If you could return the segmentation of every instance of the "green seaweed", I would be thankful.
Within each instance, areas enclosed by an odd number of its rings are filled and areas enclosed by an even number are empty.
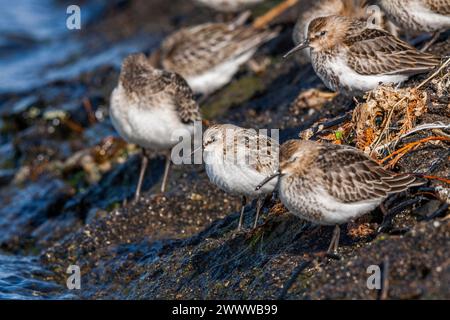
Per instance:
[[[211,119],[226,113],[226,111],[232,107],[243,103],[251,98],[255,93],[264,89],[264,86],[261,78],[254,75],[247,75],[233,82],[215,95],[213,101],[209,102],[201,107],[203,116],[207,119]]]

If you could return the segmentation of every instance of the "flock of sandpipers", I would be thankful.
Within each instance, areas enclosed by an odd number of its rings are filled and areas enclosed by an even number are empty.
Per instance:
[[[412,175],[395,173],[385,170],[376,162],[359,150],[350,146],[325,144],[314,141],[290,140],[278,147],[278,142],[253,130],[242,128],[229,124],[211,125],[203,134],[203,156],[207,174],[211,182],[229,194],[242,196],[243,202],[239,224],[241,230],[246,198],[258,199],[256,225],[264,197],[277,189],[280,199],[290,212],[313,223],[336,226],[328,252],[336,252],[339,241],[339,225],[373,210],[390,195],[421,183]],[[151,60],[143,54],[134,54],[124,60],[118,84],[111,96],[110,114],[114,127],[125,140],[143,148],[142,163],[135,199],[139,199],[143,179],[148,161],[145,149],[166,150],[167,158],[161,190],[164,193],[171,161],[170,151],[179,140],[173,138],[173,133],[182,130],[189,135],[193,134],[194,122],[203,120],[194,94],[208,95],[229,83],[242,65],[250,60],[260,46],[278,36],[278,31],[246,24],[248,13],[243,13],[230,23],[207,23],[178,30],[163,41],[156,59]],[[400,84],[413,75],[429,72],[440,64],[441,58],[418,49],[394,35],[396,28],[409,31],[438,33],[450,29],[450,0],[375,0],[381,10],[382,19],[373,24],[366,10],[367,2],[362,0],[321,0],[300,16],[294,30],[293,38],[296,45],[286,56],[302,50],[310,60],[315,71],[329,89],[350,96],[360,95],[375,88],[381,83]],[[200,3],[222,11],[238,13],[249,6],[265,0],[195,0]],[[232,155],[246,151],[249,157],[237,160]]]

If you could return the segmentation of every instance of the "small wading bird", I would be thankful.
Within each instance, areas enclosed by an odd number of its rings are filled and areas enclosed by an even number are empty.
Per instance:
[[[278,178],[278,190],[281,201],[291,213],[301,218],[319,225],[335,225],[333,237],[327,252],[331,254],[336,254],[339,242],[340,232],[339,225],[361,216],[373,210],[383,202],[389,195],[403,191],[410,187],[424,184],[416,180],[414,176],[406,174],[396,174],[385,170],[373,160],[357,149],[349,146],[322,144],[314,141],[290,140],[282,145],[280,151],[280,164],[279,171],[268,177],[258,186],[257,190],[273,179]]]
[[[243,10],[259,3],[263,2],[265,0],[195,0],[195,2],[221,12],[239,12]]]
[[[112,93],[111,98],[110,115],[113,125],[118,132],[127,142],[135,144],[142,148],[142,160],[141,169],[135,195],[135,200],[139,199],[142,184],[148,162],[148,158],[145,149],[162,150],[169,150],[166,154],[166,163],[161,188],[161,192],[165,191],[171,161],[170,154],[171,148],[179,142],[179,136],[192,135],[194,130],[194,121],[200,121],[201,117],[198,105],[193,98],[193,93],[184,79],[177,74],[153,68],[146,56],[142,54],[136,54],[126,58],[123,63],[118,84]]]
[[[177,73],[184,77],[194,92],[207,95],[219,89],[230,82],[241,66],[250,60],[260,46],[278,35],[278,31],[262,30],[243,25],[249,14],[243,14],[231,23],[208,23],[192,27],[184,28],[167,37],[163,43],[155,58],[162,67],[166,70]]]
[[[368,28],[366,22],[341,16],[318,17],[309,24],[308,37],[301,43],[284,56],[287,57],[295,52],[310,47],[312,64],[315,71],[329,89],[349,95],[360,95],[375,88],[381,83],[392,83],[397,84],[406,81],[410,76],[430,71],[440,63],[440,59],[430,54],[421,52],[384,30],[373,28]]]
[[[258,183],[278,168],[278,143],[273,139],[252,129],[246,129],[229,124],[211,126],[205,131],[203,141],[205,166],[207,174],[211,182],[230,195],[242,196],[242,205],[238,228],[239,231],[242,226],[245,207],[247,198],[257,198],[256,218],[253,227],[257,226],[259,215],[265,196],[273,192],[276,185],[277,181],[273,180],[257,190],[255,190]]]
[[[368,5],[367,0],[321,0],[315,2],[312,8],[304,11],[299,17],[294,28],[293,35],[293,42],[297,45],[303,42],[308,37],[308,27],[311,21],[319,17],[324,17],[332,15],[336,15],[359,19],[364,19],[370,23],[373,23],[382,29],[391,30],[392,26],[385,22],[383,15],[381,13],[371,9]],[[304,52],[309,58],[309,50],[304,50]]]
[[[379,4],[393,22],[405,31],[408,32],[432,32],[434,35],[431,40],[422,50],[426,50],[429,46],[437,40],[441,32],[450,29],[450,0],[378,0]]]

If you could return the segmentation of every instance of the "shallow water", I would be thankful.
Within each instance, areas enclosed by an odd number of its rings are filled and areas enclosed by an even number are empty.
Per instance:
[[[87,89],[78,84],[78,78],[85,72],[91,71],[101,66],[118,68],[124,56],[156,44],[158,38],[147,35],[139,35],[118,41],[103,39],[101,35],[84,31],[107,11],[121,1],[102,0],[81,2],[82,30],[69,30],[66,26],[67,15],[66,10],[71,3],[64,0],[16,0],[12,2],[7,0],[0,0],[0,115],[22,118],[30,106],[39,105],[41,94],[60,96],[62,89],[51,85],[57,81],[74,81],[75,85],[65,87],[70,93],[67,104],[54,106],[38,106],[44,110],[49,107],[56,110],[71,108],[79,113],[80,93]],[[45,223],[49,216],[58,215],[68,195],[67,182],[49,177],[17,186],[13,186],[8,184],[23,164],[24,159],[28,158],[34,161],[43,154],[17,151],[17,141],[22,133],[28,130],[32,134],[23,140],[38,145],[55,144],[61,159],[67,159],[74,151],[67,136],[58,141],[52,138],[45,142],[33,132],[38,130],[37,119],[33,119],[23,128],[11,130],[4,127],[4,120],[0,120],[0,242],[9,241],[15,237],[22,243],[22,235]],[[0,299],[68,299],[77,297],[57,284],[45,280],[50,273],[39,265],[39,260],[35,257],[40,251],[32,245],[20,248],[21,255],[11,255],[7,252],[0,253]],[[87,140],[89,134],[94,135],[93,141],[97,142],[111,134],[111,129],[90,129],[85,131]],[[20,98],[18,103],[5,103],[11,96]],[[97,202],[92,205],[102,207]]]
[[[0,93],[23,92],[42,86],[50,82],[63,79],[74,78],[83,72],[104,64],[119,65],[123,56],[131,52],[139,51],[145,42],[140,39],[130,39],[123,43],[92,49],[92,44],[85,41],[85,37],[80,37],[84,27],[96,21],[104,10],[116,1],[87,1],[81,7],[81,14],[82,30],[69,30],[66,25],[67,16],[66,9],[69,4],[63,5],[65,1],[45,0],[41,1],[19,0],[12,3],[6,0],[0,0],[0,59]]]
[[[31,256],[27,257],[6,255],[0,255],[0,299],[71,299],[76,298],[76,295],[65,292],[68,290],[57,284],[49,281],[41,280],[50,275],[49,271],[42,268],[37,261],[37,258]]]

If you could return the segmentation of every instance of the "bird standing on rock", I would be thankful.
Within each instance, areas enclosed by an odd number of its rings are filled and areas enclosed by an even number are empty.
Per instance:
[[[274,189],[276,185],[276,180],[272,181],[256,191],[255,188],[259,182],[278,168],[278,143],[274,140],[263,134],[258,134],[256,130],[246,129],[229,124],[211,126],[205,131],[203,140],[204,156],[206,171],[210,181],[229,194],[242,197],[242,205],[238,229],[239,231],[242,226],[245,207],[247,198],[257,198],[258,200],[254,225],[256,228],[263,201],[265,196],[271,193]]]
[[[279,171],[268,177],[256,188],[258,189],[275,178],[279,179],[278,190],[281,201],[291,213],[305,220],[321,225],[336,225],[332,240],[328,249],[328,253],[336,253],[338,247],[340,230],[339,225],[361,216],[373,210],[383,202],[389,195],[403,191],[410,187],[423,184],[410,174],[396,174],[385,170],[373,160],[356,148],[348,146],[329,144],[322,144],[314,141],[290,140],[283,144],[280,149],[280,164]]]
[[[360,95],[375,88],[381,83],[392,83],[396,84],[404,82],[411,76],[428,72],[440,64],[440,59],[430,54],[421,52],[388,32],[380,29],[368,27],[367,23],[363,21],[340,16],[317,17],[309,24],[308,37],[301,43],[285,55],[286,57],[298,51],[310,47],[312,64],[315,71],[329,89],[349,95]]]
[[[161,188],[161,192],[165,191],[171,161],[170,152],[171,148],[178,143],[180,136],[188,137],[193,134],[195,121],[201,121],[201,116],[198,105],[194,99],[192,91],[184,79],[178,74],[156,69],[150,63],[146,56],[142,54],[137,54],[127,57],[123,62],[118,85],[113,91],[111,96],[110,115],[113,125],[120,135],[128,142],[138,145],[143,149],[141,169],[135,195],[135,200],[139,199],[140,193],[145,172],[148,162],[148,157],[144,149],[166,150],[166,164]]]

